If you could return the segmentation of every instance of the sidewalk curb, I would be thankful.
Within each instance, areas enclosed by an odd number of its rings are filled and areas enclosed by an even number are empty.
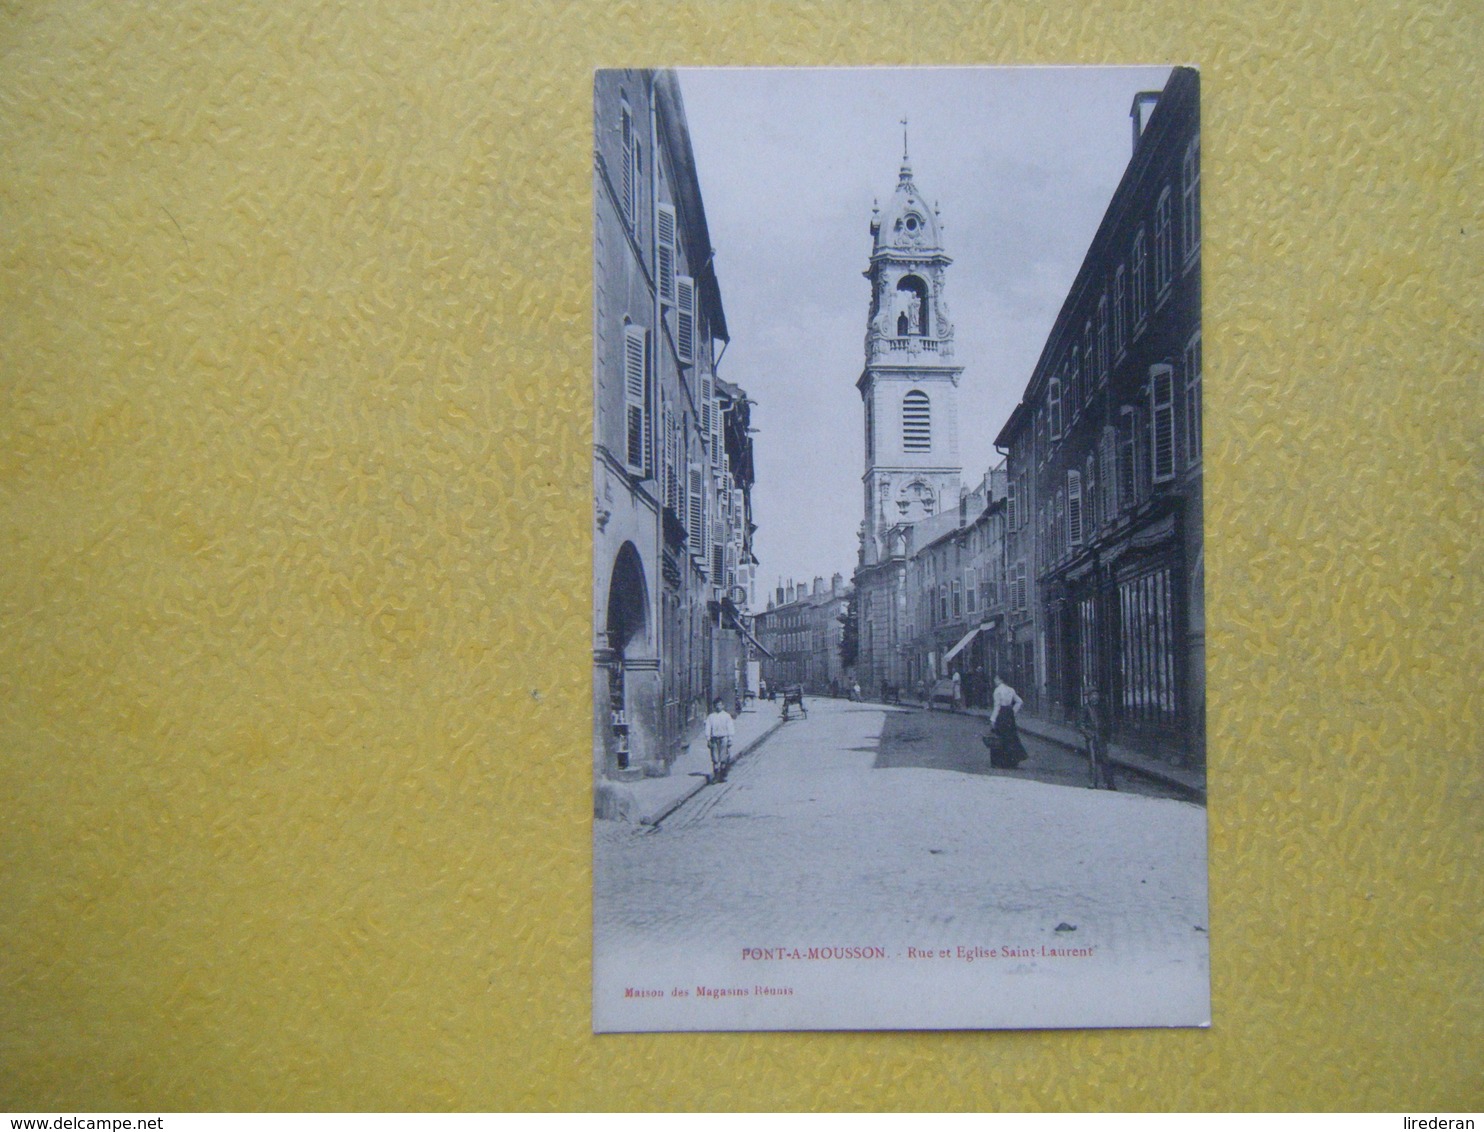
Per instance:
[[[1159,767],[1132,763],[1111,754],[1107,759],[1113,766],[1127,773],[1152,779],[1203,805],[1207,805],[1207,793],[1205,787],[1196,787],[1162,771]],[[1017,722],[1020,729],[1035,735],[1039,739],[1056,745],[1075,754],[1084,755],[1084,748],[1078,744],[1041,729],[1036,725],[1040,722],[1033,716],[1022,716]],[[968,715],[988,719],[988,710],[978,708],[965,708],[953,714]],[[929,710],[925,706],[916,704],[903,704],[918,710]]]
[[[698,779],[697,784],[668,805],[658,816],[641,815],[635,824],[652,830],[707,786],[711,784],[709,779]],[[780,719],[742,748],[732,760],[734,766],[754,751],[783,726],[784,721]]]

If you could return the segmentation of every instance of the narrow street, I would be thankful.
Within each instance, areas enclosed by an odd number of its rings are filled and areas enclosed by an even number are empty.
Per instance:
[[[984,952],[975,981],[982,990],[990,973],[1031,975],[1041,1019],[1048,988],[1067,992],[1086,977],[1103,991],[1186,983],[1204,996],[1206,964],[1205,810],[1186,801],[1085,788],[1085,763],[1028,736],[1031,759],[1021,771],[988,771],[981,719],[812,698],[809,719],[789,722],[735,768],[726,783],[703,790],[658,826],[644,833],[622,823],[599,822],[595,853],[595,932],[605,943],[599,977],[629,983],[648,971],[659,982],[785,975],[806,986],[819,972],[792,962],[794,949],[836,944],[875,948],[894,969],[922,955],[935,956],[936,995],[943,994],[942,963],[966,947]],[[878,976],[852,972],[872,994],[907,995],[915,981],[882,965]],[[1077,976],[1067,980],[1072,961],[1044,952],[1080,951]],[[1017,996],[1000,991],[1013,1021]],[[778,957],[746,960],[749,951]],[[1056,967],[1051,988],[1040,983]]]

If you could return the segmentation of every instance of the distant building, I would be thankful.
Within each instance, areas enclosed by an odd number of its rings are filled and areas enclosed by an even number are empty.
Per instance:
[[[917,524],[907,531],[905,588],[908,596],[908,620],[905,632],[907,664],[906,688],[909,693],[925,691],[933,682],[958,672],[965,701],[970,706],[987,706],[994,673],[1003,660],[1006,641],[1003,600],[1005,497],[1005,474],[1002,466],[987,473],[976,488],[961,495],[958,510]]]
[[[896,188],[885,208],[874,210],[870,226],[873,246],[866,275],[870,283],[864,369],[857,383],[863,402],[865,428],[864,509],[856,578],[859,651],[855,675],[867,694],[879,695],[889,688],[900,689],[908,680],[906,559],[910,527],[952,511],[958,506],[961,470],[958,442],[958,387],[963,368],[954,362],[954,332],[945,295],[947,269],[952,261],[943,248],[939,211],[928,203],[915,184],[905,147]]]
[[[753,474],[746,393],[717,376],[718,344],[728,341],[727,329],[680,91],[670,71],[603,70],[594,83],[594,590],[594,769],[599,813],[606,807],[603,783],[665,773],[711,697],[737,698],[746,654],[746,594],[753,562],[750,494]]]
[[[840,652],[850,588],[837,572],[827,585],[823,577],[814,577],[812,586],[779,585],[765,610],[755,615],[754,634],[769,654],[762,662],[762,677],[774,688],[798,684],[813,694],[831,694],[843,690],[848,683]]]
[[[1177,67],[1162,92],[1139,94],[1132,108],[1134,153],[1051,331],[1021,401],[995,440],[1008,455],[1007,583],[1011,618],[1010,677],[1035,710],[1050,719],[1072,720],[1087,688],[1098,689],[1119,742],[1180,763],[1204,762],[1204,640],[1202,497],[1199,93],[1196,71]]]

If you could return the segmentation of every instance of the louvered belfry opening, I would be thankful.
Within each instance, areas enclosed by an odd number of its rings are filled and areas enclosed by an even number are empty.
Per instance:
[[[926,452],[931,450],[931,424],[930,403],[927,394],[919,390],[912,390],[905,395],[903,402],[903,449],[909,452]]]

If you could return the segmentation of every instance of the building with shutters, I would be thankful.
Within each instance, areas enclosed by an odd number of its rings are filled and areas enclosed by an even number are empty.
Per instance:
[[[752,450],[748,427],[750,404],[743,390],[720,379],[717,365],[728,334],[680,90],[673,71],[603,70],[594,82],[594,473],[594,765],[598,812],[606,817],[614,796],[604,785],[666,773],[715,695],[734,702],[749,650],[747,595],[752,584]]]
[[[1204,608],[1203,604],[1199,91],[1197,72],[1176,67],[1162,91],[1139,94],[1131,107],[1133,154],[1048,337],[1021,400],[995,441],[1007,457],[1006,579],[1011,630],[1006,674],[1035,712],[1053,720],[1074,721],[1086,689],[1096,689],[1113,724],[1115,741],[1176,763],[1204,764]]]
[[[909,695],[921,693],[936,680],[958,674],[965,703],[973,707],[988,707],[994,673],[1005,658],[1004,579],[1005,472],[1003,466],[988,471],[976,487],[961,493],[957,509],[915,524],[907,531],[906,586],[908,601],[905,687]]]
[[[764,611],[757,612],[752,630],[762,647],[767,650],[761,666],[762,677],[775,689],[800,684],[809,694],[842,694],[848,683],[840,650],[850,590],[842,575],[836,572],[828,584],[822,576],[814,577],[812,585],[778,584]]]

